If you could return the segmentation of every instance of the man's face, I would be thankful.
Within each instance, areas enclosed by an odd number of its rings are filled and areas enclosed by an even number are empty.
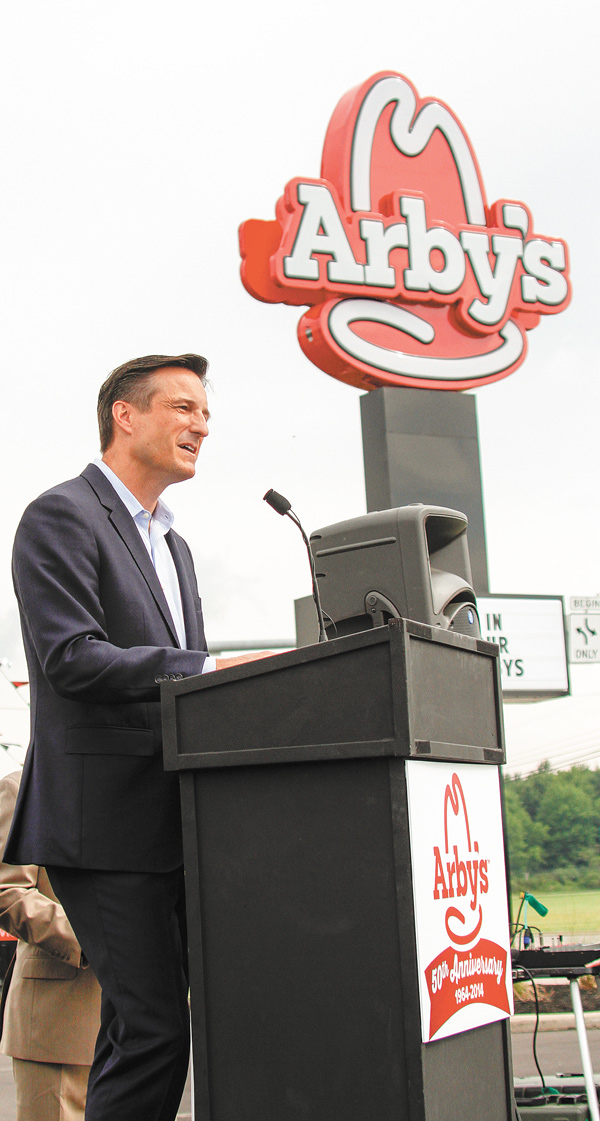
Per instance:
[[[173,483],[193,477],[201,444],[208,433],[209,412],[206,393],[201,381],[192,371],[176,367],[167,367],[156,371],[155,388],[149,411],[143,412],[131,405],[131,437],[129,451],[136,469],[163,488]]]

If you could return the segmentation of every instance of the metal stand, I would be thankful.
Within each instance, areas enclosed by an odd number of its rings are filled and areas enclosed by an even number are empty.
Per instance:
[[[600,972],[599,945],[575,945],[566,944],[558,947],[549,947],[529,948],[524,950],[516,949],[512,950],[513,980],[534,980],[538,978],[563,978],[569,981],[572,1007],[574,1012],[585,1087],[591,1121],[600,1121],[600,1111],[578,981],[579,976],[587,975],[598,976]]]
[[[575,1016],[578,1039],[591,1121],[600,1121],[600,1114],[586,1028],[579,987],[577,979],[570,978],[570,989],[572,1005]]]

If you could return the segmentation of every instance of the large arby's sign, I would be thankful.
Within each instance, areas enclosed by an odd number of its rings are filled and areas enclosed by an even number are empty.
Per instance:
[[[431,99],[420,100],[409,81],[397,73],[379,73],[341,98],[326,133],[320,179],[296,178],[289,183],[277,204],[275,221],[247,220],[240,228],[243,284],[259,300],[309,306],[298,325],[299,342],[306,356],[325,372],[360,388],[394,385],[460,390],[496,381],[514,371],[525,360],[527,331],[536,326],[541,315],[563,311],[570,299],[567,247],[564,241],[535,234],[531,213],[524,203],[503,199],[488,206],[477,161],[463,127],[445,103]]]

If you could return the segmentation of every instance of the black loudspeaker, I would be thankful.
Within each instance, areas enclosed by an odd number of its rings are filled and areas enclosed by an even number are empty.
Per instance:
[[[312,533],[310,540],[329,637],[341,636],[387,624],[391,618],[405,618],[476,637],[481,636],[467,542],[467,517],[452,509],[417,504],[372,513],[325,527]]]

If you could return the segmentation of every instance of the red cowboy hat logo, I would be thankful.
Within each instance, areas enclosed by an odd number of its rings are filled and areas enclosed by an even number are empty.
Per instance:
[[[526,332],[536,326],[541,315],[558,313],[570,302],[566,243],[534,234],[532,214],[523,203],[503,199],[488,207],[476,158],[460,122],[443,102],[419,98],[410,82],[398,73],[379,73],[343,97],[335,110],[325,138],[320,179],[292,179],[277,204],[275,221],[247,220],[240,228],[243,284],[258,300],[308,306],[298,325],[298,338],[305,355],[323,371],[360,388],[394,385],[460,390],[492,382],[512,373],[526,358]]]

